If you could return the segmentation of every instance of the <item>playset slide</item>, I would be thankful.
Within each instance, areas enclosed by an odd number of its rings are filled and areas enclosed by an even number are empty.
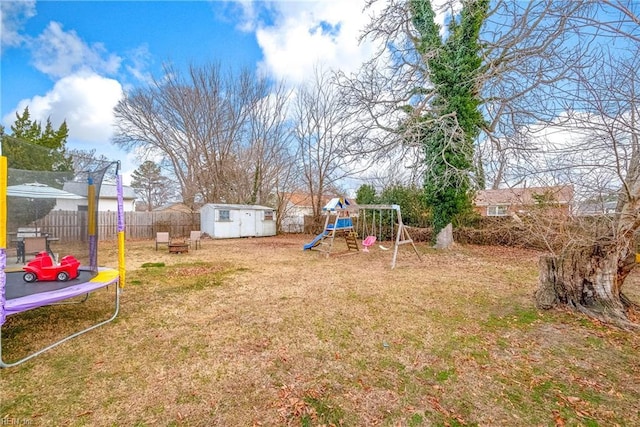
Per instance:
[[[329,232],[325,231],[315,237],[310,243],[306,244],[303,246],[303,250],[309,250],[313,248],[319,244],[321,240],[325,238]]]

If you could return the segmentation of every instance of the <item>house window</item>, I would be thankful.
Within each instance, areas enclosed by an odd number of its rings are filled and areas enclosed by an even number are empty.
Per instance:
[[[77,211],[82,212],[88,212],[88,206],[86,205],[78,205],[77,207]]]
[[[230,210],[219,210],[218,213],[218,221],[230,221]]]
[[[265,210],[264,213],[264,219],[265,221],[270,220],[272,221],[274,219],[273,217],[274,215],[272,210]]]
[[[488,206],[487,209],[487,216],[507,216],[508,212],[508,206],[504,205],[499,205],[495,206]]]

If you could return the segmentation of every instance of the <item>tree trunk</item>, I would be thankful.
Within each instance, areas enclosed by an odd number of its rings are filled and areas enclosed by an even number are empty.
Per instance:
[[[637,310],[638,306],[623,295],[621,291],[622,285],[629,272],[627,268],[618,268],[627,263],[621,263],[619,253],[613,249],[606,250],[600,244],[588,248],[572,250],[560,256],[546,255],[539,258],[539,286],[535,294],[536,304],[540,309],[549,309],[559,306],[565,306],[607,323],[613,324],[625,328],[638,328],[638,324],[631,322],[629,316],[631,310]]]
[[[436,243],[434,246],[435,249],[448,249],[453,245],[454,241],[452,228],[452,224],[450,223],[441,230],[438,234],[436,238]]]

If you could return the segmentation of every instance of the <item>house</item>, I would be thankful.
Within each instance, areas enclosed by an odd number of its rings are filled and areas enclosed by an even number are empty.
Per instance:
[[[87,198],[88,186],[86,182],[79,182],[72,181],[64,183],[63,190],[72,193],[85,197],[76,201],[75,199],[56,199],[56,204],[53,210],[80,211],[87,209]],[[117,185],[103,182],[100,187],[98,206],[98,211],[117,211]],[[128,186],[123,186],[123,203],[124,211],[135,211],[135,206],[136,194],[132,187]]]
[[[583,202],[577,205],[575,209],[576,216],[592,216],[609,215],[616,214],[618,205],[618,200],[609,200],[607,201],[603,201],[597,202],[591,201]]]
[[[566,215],[570,214],[573,200],[573,187],[569,185],[561,186],[512,188],[489,190],[481,190],[477,192],[474,202],[474,209],[482,216],[508,216],[525,214],[538,207],[545,206],[553,209],[554,212]]]
[[[202,232],[207,234],[213,238],[230,238],[271,236],[276,235],[276,221],[274,209],[269,207],[257,205],[225,204],[204,204],[200,210],[200,228]]]
[[[281,223],[281,229],[283,232],[296,233],[303,233],[305,225],[305,217],[313,215],[313,209],[311,197],[308,193],[298,192],[293,192],[285,195],[287,202],[282,212]],[[323,196],[321,201],[320,206],[324,206],[331,198],[331,196]]]

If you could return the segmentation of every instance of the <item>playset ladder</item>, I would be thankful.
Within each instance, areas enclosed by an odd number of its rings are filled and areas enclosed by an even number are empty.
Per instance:
[[[345,234],[345,239],[347,246],[347,247],[350,252],[352,249],[356,251],[359,251],[358,243],[357,242],[357,233],[353,231],[349,232]]]

